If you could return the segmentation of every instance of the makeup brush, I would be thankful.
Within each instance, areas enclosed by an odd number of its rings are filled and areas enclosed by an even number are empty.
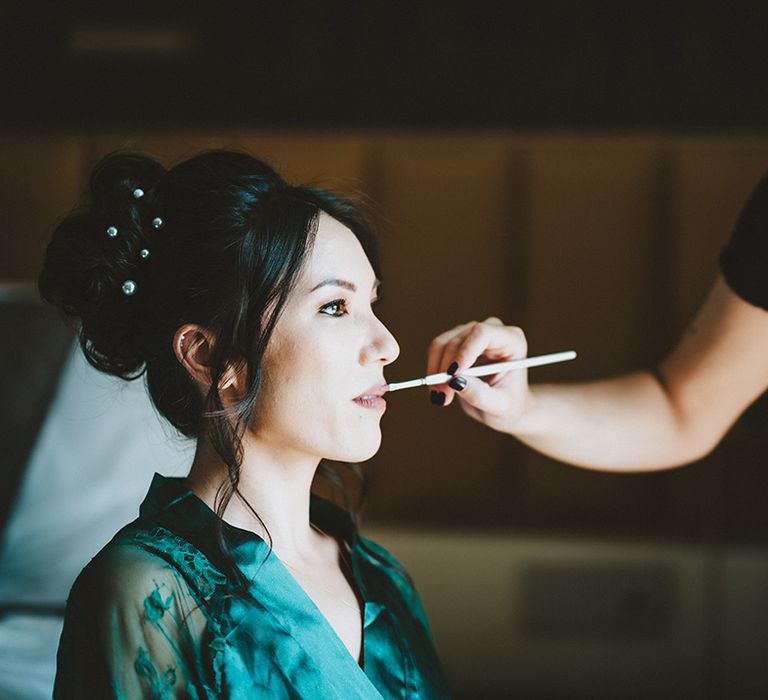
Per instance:
[[[555,353],[509,361],[472,367],[457,373],[461,376],[467,376],[480,377],[497,374],[512,370],[540,366],[571,360],[577,357],[575,350]],[[403,389],[447,383],[454,376],[445,372],[429,375],[416,379],[407,381],[390,383],[386,385],[386,391],[391,392]]]

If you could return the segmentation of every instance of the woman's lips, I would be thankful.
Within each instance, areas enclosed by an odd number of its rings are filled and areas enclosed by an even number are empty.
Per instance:
[[[386,391],[386,384],[378,384],[371,387],[352,400],[357,404],[366,408],[377,410],[386,410],[386,402],[383,397],[383,395]]]
[[[363,407],[376,410],[380,410],[382,411],[386,409],[386,402],[382,396],[376,395],[366,395],[353,399],[353,402]]]

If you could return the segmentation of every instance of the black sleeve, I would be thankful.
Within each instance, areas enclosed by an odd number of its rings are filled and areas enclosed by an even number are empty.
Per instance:
[[[730,288],[743,299],[753,305],[768,310],[768,175],[766,175],[756,187],[741,213],[731,238],[722,251],[719,260],[723,276]]]

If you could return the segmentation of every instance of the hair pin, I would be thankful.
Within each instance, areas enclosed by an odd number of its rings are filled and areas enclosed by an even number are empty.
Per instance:
[[[145,193],[143,189],[137,187],[137,188],[134,189],[132,195],[133,193],[134,198],[139,199],[143,197]]]
[[[112,238],[117,237],[118,233],[118,229],[114,226],[109,226],[106,230],[107,235]]]
[[[152,221],[152,225],[155,229],[159,229],[163,227],[164,223],[163,219],[160,217],[155,217]]]
[[[139,254],[142,259],[146,259],[150,257],[150,250],[145,248],[140,250]]]
[[[135,294],[138,288],[136,282],[132,280],[126,280],[122,285],[122,292],[127,296],[131,296]]]

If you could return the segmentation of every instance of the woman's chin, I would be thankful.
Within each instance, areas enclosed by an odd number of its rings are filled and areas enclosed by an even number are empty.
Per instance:
[[[369,436],[367,440],[361,440],[343,450],[343,456],[333,458],[337,461],[354,463],[358,463],[366,461],[372,458],[378,451],[381,444],[381,433],[377,430],[377,434]]]

